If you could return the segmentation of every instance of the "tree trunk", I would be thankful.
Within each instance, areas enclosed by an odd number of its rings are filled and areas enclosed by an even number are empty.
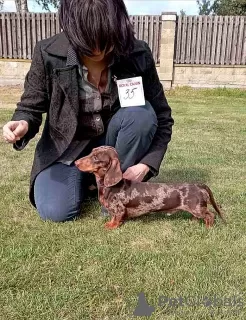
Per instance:
[[[28,9],[27,0],[15,0],[16,8],[17,12],[23,13],[28,12]]]

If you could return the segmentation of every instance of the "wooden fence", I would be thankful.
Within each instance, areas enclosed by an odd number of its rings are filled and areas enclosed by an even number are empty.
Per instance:
[[[25,14],[9,13],[0,13],[0,58],[21,59],[31,59],[36,42],[54,35],[60,32],[60,28],[58,16],[56,13],[29,13]],[[160,51],[161,21],[161,16],[130,16],[138,39],[145,40],[150,46],[156,63],[159,63]]]
[[[161,16],[157,15],[159,16],[130,16],[131,20],[133,24],[135,33],[136,33],[136,37],[140,40],[145,40],[149,45],[156,63],[160,63],[160,58],[161,36],[161,26],[162,28]]]
[[[0,57],[4,58],[23,59],[31,59],[34,48],[37,41],[47,38],[56,34],[60,32],[59,20],[57,19],[57,15],[54,13],[45,14],[33,13],[27,13],[22,14],[12,13],[2,13],[0,16]]]
[[[246,17],[242,16],[182,16],[177,17],[175,44],[175,53],[174,62],[178,64],[199,64],[222,65],[246,65]],[[19,59],[31,59],[34,47],[37,41],[50,37],[60,32],[58,16],[56,13],[30,13],[26,14],[8,13],[0,13],[0,58]],[[162,25],[161,16],[130,16],[138,39],[145,40],[149,45],[151,49],[156,63],[160,63],[160,54]]]
[[[222,65],[246,65],[246,16],[181,16],[177,18],[176,37],[175,59],[175,63],[182,64],[199,64]]]

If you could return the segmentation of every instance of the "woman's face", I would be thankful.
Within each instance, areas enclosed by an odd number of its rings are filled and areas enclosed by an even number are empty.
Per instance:
[[[113,48],[112,46],[107,52],[105,48],[103,51],[98,50],[94,50],[91,56],[87,56],[87,60],[88,59],[95,62],[101,62],[108,54],[112,52]]]

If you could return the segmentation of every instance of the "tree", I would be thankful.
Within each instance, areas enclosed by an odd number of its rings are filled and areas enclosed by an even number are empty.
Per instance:
[[[59,4],[59,0],[36,0],[36,2],[40,5],[42,5],[42,9],[49,11],[50,11],[50,5],[56,8],[58,8]],[[28,1],[26,0],[15,0],[16,10],[18,12],[24,13],[29,11],[28,8]],[[3,5],[3,4],[5,0],[0,0],[0,10],[2,9]]]
[[[15,0],[16,10],[16,11],[21,13],[28,12],[28,9],[27,0]]]
[[[180,15],[183,16],[187,15],[186,14],[186,13],[182,8],[180,11]]]
[[[209,0],[197,0],[197,2],[199,10],[199,15],[208,15],[212,13],[213,13],[214,8],[215,4],[216,6],[217,0],[215,0],[211,5],[211,1]]]
[[[211,4],[211,0],[197,0],[197,2],[199,9],[199,15],[207,15],[211,14],[218,15],[224,15],[222,16],[229,15],[246,15],[246,0],[214,0]]]
[[[50,11],[50,7],[49,7],[50,5],[57,9],[59,5],[59,0],[36,0],[36,2],[40,5],[42,5],[42,8],[45,10]]]
[[[222,16],[229,15],[246,15],[246,0],[219,0],[215,8],[214,9],[214,13],[218,15],[224,15]]]

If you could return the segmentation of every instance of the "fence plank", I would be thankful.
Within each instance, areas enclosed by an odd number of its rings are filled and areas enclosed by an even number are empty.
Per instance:
[[[246,65],[246,30],[245,30],[244,34],[244,38],[243,42],[244,42],[243,46],[242,55],[241,63],[242,65]],[[245,22],[245,17],[244,20]],[[246,29],[246,25],[245,28]]]
[[[158,29],[156,30],[158,30],[157,33],[157,40],[158,38],[157,42],[158,56],[157,63],[160,63],[161,46],[161,40],[162,24],[161,17],[159,17]]]
[[[187,28],[187,16],[183,16],[182,19],[182,34],[181,51],[181,63],[185,63],[185,54],[186,44]]]
[[[181,39],[182,23],[182,16],[178,16],[178,21],[177,28],[178,28],[177,32],[176,49],[176,61],[174,62],[179,63],[180,63],[181,55],[180,56],[181,50]]]
[[[220,60],[221,56],[220,57],[221,52],[222,36],[222,27],[224,19],[224,17],[222,16],[219,17],[218,26],[218,33],[216,49],[216,55],[215,64],[220,64]]]
[[[6,26],[6,15],[5,12],[2,16],[2,35],[3,51],[3,58],[7,58],[7,41]]]
[[[142,40],[143,40],[143,34],[144,26],[143,28],[144,22],[144,17],[142,16],[140,16],[139,27],[139,39]]]
[[[40,17],[40,13],[37,13],[36,16],[36,29],[37,27],[36,36],[37,36],[36,40],[39,41],[41,40],[41,28],[40,23],[41,23],[40,19],[41,21]]]
[[[51,32],[50,27],[50,13],[49,15],[47,12],[45,21],[46,23],[46,36],[48,39],[51,35],[51,34],[50,30]]]
[[[149,37],[149,33],[148,35],[149,31],[149,18],[150,17],[146,16],[144,18],[144,41],[148,43]]]
[[[205,57],[206,51],[207,31],[207,22],[208,24],[207,17],[208,19],[207,15],[202,17],[203,21],[202,35],[201,46],[201,54],[200,63],[203,64],[205,63],[206,55]]]
[[[198,19],[198,31],[197,40],[196,57],[196,61],[195,59],[196,64],[199,64],[200,63],[200,59],[201,45],[201,40],[202,24],[202,16],[199,16]]]
[[[193,16],[193,28],[192,32],[191,49],[191,58],[190,63],[193,64],[195,63],[196,47],[196,43],[197,43],[196,39],[197,31],[197,27],[198,21],[196,16]]]
[[[17,35],[16,20],[16,13],[12,13],[10,14],[11,22],[11,28],[12,38],[13,54],[12,56],[15,60],[18,57],[17,52],[17,38],[16,40]]]
[[[42,14],[41,17],[41,39],[43,39],[47,38],[46,31],[46,21],[45,23],[46,18],[46,14]]]
[[[193,17],[192,16],[188,16],[188,22],[187,20],[188,26],[187,34],[186,49],[186,57],[185,61],[187,64],[190,63],[191,51],[191,44],[192,28],[192,21]]]
[[[157,60],[154,61],[157,61],[158,60],[159,54],[159,36],[158,38],[159,32],[159,20],[155,19],[155,27],[153,32],[154,34],[154,39],[153,50],[155,54]]]
[[[139,18],[141,17],[136,16],[134,17],[135,21],[135,28],[136,36],[138,39],[139,35]]]
[[[22,47],[22,57],[23,59],[27,59],[27,41],[26,24],[26,13],[22,13],[21,15],[22,27],[22,40],[23,38]]]
[[[27,31],[26,29],[27,35],[27,58],[30,59],[31,59],[32,55],[32,40],[31,23],[31,15],[29,12],[27,15],[26,13],[27,23],[26,27]]]
[[[36,15],[35,13],[31,13],[31,45],[32,43],[31,50],[31,55],[33,52],[37,41],[36,32]]]
[[[2,15],[0,12],[0,58],[2,58],[3,54],[2,38]]]
[[[132,21],[134,28],[134,30],[136,38],[138,38],[138,18],[136,16],[132,16]]]
[[[134,16],[130,16],[130,21],[133,27],[134,31],[135,34],[135,17]]]
[[[211,60],[210,62],[212,65],[215,64],[215,58],[217,43],[216,38],[217,40],[218,23],[218,16],[214,16],[212,26],[212,35],[211,52]]]
[[[149,27],[149,45],[155,60],[156,62],[156,56],[154,52],[153,51],[154,47],[153,49],[153,44],[154,36],[153,38],[154,32],[154,16],[150,16]]]
[[[230,64],[231,53],[232,49],[232,40],[234,24],[234,18],[232,15],[230,18],[229,16],[228,27],[227,44],[226,49],[225,62],[226,64]]]
[[[53,13],[51,13],[51,36],[54,36],[55,34],[55,14]]]
[[[56,35],[58,32],[59,34],[61,30],[60,30],[59,15],[57,14],[55,15],[56,25]]]
[[[221,57],[220,61],[222,65],[224,65],[226,56],[226,51],[228,36],[227,38],[228,31],[229,21],[228,16],[225,16],[224,18],[223,31],[222,44],[221,53]]]
[[[0,13],[0,58],[4,57],[3,56],[3,42],[2,37],[3,39],[3,33],[2,35],[3,31],[2,23],[3,19],[3,14]]]
[[[244,32],[244,24],[245,26],[244,18],[242,15],[240,18],[239,24],[240,22],[239,29],[238,42],[236,56],[236,64],[238,64],[238,65],[242,63],[242,56],[243,46],[243,42],[244,34],[246,35],[246,31]]]
[[[16,14],[17,24],[17,56],[20,60],[22,57],[22,44],[21,27],[21,17],[20,13],[18,13]]]
[[[12,41],[11,26],[10,13],[6,13],[6,17],[7,27],[6,29],[7,33],[7,56],[8,58],[12,58],[13,54],[12,45]]]
[[[238,33],[240,18],[241,17],[237,16],[235,18],[235,24],[233,30],[232,40],[231,47],[231,61],[230,61],[232,65],[234,65],[236,60],[236,53],[238,42]]]
[[[208,16],[208,23],[207,36],[207,40],[205,56],[205,64],[210,64],[211,62],[211,53],[212,37],[212,28],[213,20],[213,16]]]

